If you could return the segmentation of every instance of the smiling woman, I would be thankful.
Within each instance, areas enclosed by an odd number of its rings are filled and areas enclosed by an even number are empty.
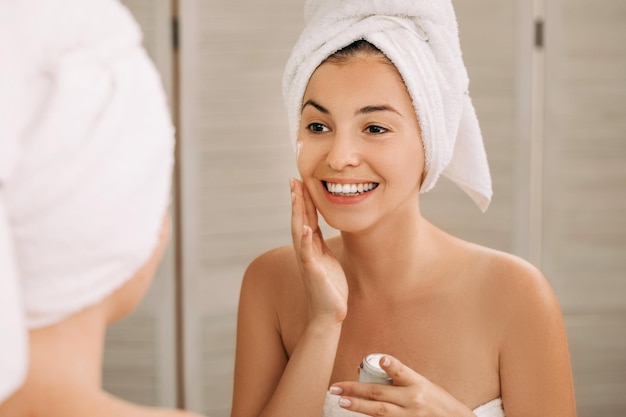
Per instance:
[[[458,43],[455,16],[450,2],[362,1],[307,1],[307,25],[294,50],[285,70],[284,91],[293,141],[297,143],[300,180],[291,179],[293,246],[274,249],[258,257],[248,266],[241,289],[232,416],[340,416],[344,415],[489,416],[575,416],[575,407],[567,344],[559,304],[542,273],[520,258],[459,239],[434,226],[421,214],[420,199],[444,174],[458,185],[485,211],[491,198],[491,184],[480,131],[468,92],[468,82]],[[380,367],[391,377],[391,386],[358,382],[357,366],[368,353],[381,352]],[[341,234],[325,240],[318,224],[318,213]]]
[[[299,171],[311,197],[329,225],[341,231],[355,231],[370,225],[358,225],[360,214],[369,218],[368,223],[377,222],[375,216],[386,216],[401,206],[408,211],[419,212],[418,195],[424,166],[424,149],[416,116],[410,97],[398,72],[388,59],[378,51],[373,52],[356,52],[354,58],[345,61],[329,60],[316,69],[305,92],[298,139],[302,144],[298,165]],[[350,49],[355,50],[367,42],[361,41]],[[351,206],[343,211],[342,206]]]

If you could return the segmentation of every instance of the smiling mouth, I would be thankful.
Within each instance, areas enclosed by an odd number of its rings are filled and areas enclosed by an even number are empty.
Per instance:
[[[325,181],[321,181],[328,192],[336,196],[354,196],[363,194],[367,192],[371,191],[376,188],[380,184],[374,182],[346,184],[332,183]]]

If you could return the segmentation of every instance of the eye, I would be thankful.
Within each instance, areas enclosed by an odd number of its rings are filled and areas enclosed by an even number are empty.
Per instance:
[[[312,123],[307,126],[308,130],[309,130],[314,133],[319,133],[328,132],[329,130],[330,129],[326,126],[320,123]]]
[[[366,132],[372,134],[382,134],[388,132],[388,129],[385,128],[377,125],[371,125],[366,127]]]

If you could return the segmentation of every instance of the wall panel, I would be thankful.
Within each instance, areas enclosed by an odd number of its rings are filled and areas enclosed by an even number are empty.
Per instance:
[[[548,3],[546,51],[547,62],[546,95],[546,111],[543,250],[544,270],[553,283],[562,305],[569,333],[580,417],[596,417],[626,415],[626,346],[624,339],[626,324],[626,239],[626,25],[626,3],[620,0],[561,0]]]

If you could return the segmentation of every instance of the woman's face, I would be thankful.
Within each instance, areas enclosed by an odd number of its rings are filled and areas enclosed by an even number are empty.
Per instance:
[[[390,62],[379,56],[362,55],[341,63],[323,63],[313,74],[305,92],[298,136],[299,144],[298,168],[316,206],[329,225],[342,231],[355,232],[366,230],[384,219],[401,218],[402,213],[419,214],[418,197],[424,165],[424,153],[418,123],[410,97],[398,72]]]

